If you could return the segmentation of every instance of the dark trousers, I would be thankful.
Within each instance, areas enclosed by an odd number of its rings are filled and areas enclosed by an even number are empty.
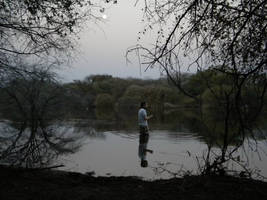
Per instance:
[[[148,127],[146,126],[139,126],[139,131],[140,135],[144,135],[148,134]]]

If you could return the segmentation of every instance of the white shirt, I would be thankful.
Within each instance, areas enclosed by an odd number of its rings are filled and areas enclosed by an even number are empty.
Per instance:
[[[148,123],[146,119],[147,115],[147,113],[145,109],[144,108],[140,108],[138,112],[138,122],[139,126],[148,126]]]

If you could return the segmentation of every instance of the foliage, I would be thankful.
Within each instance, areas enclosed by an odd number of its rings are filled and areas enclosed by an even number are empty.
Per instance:
[[[40,63],[47,63],[59,65],[72,57],[72,54],[75,47],[79,31],[82,29],[86,22],[98,23],[102,18],[98,16],[104,8],[102,3],[109,3],[105,1],[83,0],[77,0],[73,1],[69,0],[59,0],[55,1],[51,0],[0,0],[0,77],[5,76],[9,71],[18,72],[25,72],[28,70],[17,64],[22,62],[40,65]]]
[[[114,119],[114,103],[115,105],[114,99],[111,95],[103,93],[102,94],[98,94],[95,101],[96,109],[96,111],[95,109],[97,119]]]
[[[62,103],[59,98],[62,94],[62,91],[58,84],[53,80],[53,75],[45,70],[38,70],[34,67],[30,67],[27,69],[32,71],[32,74],[24,73],[26,74],[16,74],[12,73],[6,80],[2,79],[1,89],[2,91],[3,97],[1,100],[1,109],[7,118],[17,121],[21,122],[26,121],[30,123],[35,120],[52,120],[57,119],[57,116],[60,116],[60,113],[54,111],[56,110],[60,111],[61,110]]]
[[[113,109],[114,105],[114,100],[112,96],[108,94],[102,93],[104,94],[98,94],[95,101],[96,107],[106,109]]]
[[[207,88],[211,89],[216,84],[222,83],[231,84],[230,86],[236,110],[239,116],[241,127],[245,123],[242,114],[242,95],[252,80],[255,82],[261,81],[261,84],[258,96],[262,97],[260,103],[262,106],[267,84],[267,79],[262,77],[266,66],[266,42],[267,38],[266,29],[266,0],[240,1],[227,1],[215,0],[211,1],[207,0],[203,1],[195,0],[186,1],[182,0],[164,0],[160,1],[152,0],[144,0],[144,15],[147,22],[147,26],[144,30],[143,35],[149,30],[158,34],[152,47],[138,45],[128,50],[128,54],[137,50],[147,68],[158,66],[167,77],[180,92],[202,104],[203,100],[200,95]],[[189,82],[185,82],[185,78],[183,73],[186,69],[198,73]],[[209,78],[209,73],[216,81]]]
[[[0,159],[4,162],[15,165],[23,165],[29,167],[41,166],[49,163],[51,158],[60,153],[65,153],[73,151],[78,145],[71,145],[73,148],[70,147],[70,143],[74,142],[77,137],[70,137],[64,132],[57,132],[56,128],[54,125],[55,121],[63,119],[64,115],[63,99],[64,94],[61,87],[54,79],[54,74],[45,69],[44,65],[41,69],[32,66],[27,66],[27,72],[23,73],[13,73],[8,76],[6,80],[2,79],[1,86],[1,91],[3,95],[1,99],[0,110],[5,118],[11,121],[4,123],[4,127],[1,126],[1,138]]]
[[[193,67],[199,70],[206,68],[212,68],[229,73],[236,73],[241,75],[250,74],[261,73],[266,65],[266,5],[266,0],[238,1],[227,1],[215,0],[211,1],[207,0],[203,1],[195,0],[186,1],[182,0],[164,0],[160,1],[150,0],[144,0],[144,10],[148,25],[146,30],[153,27],[158,28],[158,36],[153,50],[146,49],[149,67],[157,64],[170,76],[175,79],[175,77],[181,68],[188,67]],[[188,57],[188,64],[185,66],[185,62],[181,62],[183,57]]]

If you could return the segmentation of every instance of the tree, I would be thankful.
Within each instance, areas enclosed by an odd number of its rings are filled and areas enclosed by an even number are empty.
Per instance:
[[[103,94],[98,94],[95,101],[96,108],[95,112],[98,119],[108,119],[110,120],[114,119],[114,108],[115,102],[113,97],[109,94],[101,93]]]
[[[11,123],[6,123],[7,127],[5,130],[1,130],[1,138],[0,159],[8,164],[21,165],[25,165],[29,167],[38,166],[49,164],[51,158],[60,153],[73,152],[78,145],[73,144],[78,137],[69,136],[69,135],[56,129],[56,121],[62,119],[63,115],[62,111],[63,101],[63,91],[59,84],[55,80],[54,74],[46,70],[43,65],[41,69],[38,67],[31,67],[27,66],[28,71],[24,73],[11,73],[10,76],[6,76],[7,80],[1,79],[1,91],[5,97],[4,101],[1,101],[0,109],[4,114],[5,119],[9,119]]]
[[[85,0],[77,0],[73,1],[69,0],[59,0],[55,1],[51,0],[1,0],[0,3],[0,75],[3,75],[6,70],[26,70],[24,69],[19,69],[17,65],[17,60],[30,60],[31,62],[37,59],[43,58],[47,60],[49,56],[54,62],[54,60],[58,61],[59,56],[68,55],[75,45],[75,38],[77,38],[77,34],[81,29],[86,20],[90,20],[96,22],[100,20],[97,13],[101,7],[101,6],[93,1]]]
[[[69,57],[71,51],[75,45],[75,39],[83,24],[88,19],[96,22],[101,19],[97,16],[97,12],[103,12],[103,7],[98,3],[88,0],[22,0],[0,0],[0,91],[6,93],[5,98],[11,103],[1,108],[9,108],[8,117],[18,123],[18,127],[12,130],[6,138],[2,138],[5,144],[1,146],[0,159],[11,159],[16,164],[24,163],[29,164],[45,164],[42,155],[47,153],[50,148],[57,153],[61,151],[66,152],[71,151],[66,146],[75,139],[63,134],[60,135],[53,132],[53,122],[60,116],[59,109],[61,105],[60,98],[62,98],[62,88],[55,82],[54,75],[51,70],[55,63],[59,65],[61,56]],[[49,63],[44,66],[44,61]],[[111,1],[104,1],[103,2],[108,3]]]
[[[266,26],[267,0],[239,0],[235,1],[225,0],[144,0],[144,11],[148,24],[144,31],[157,29],[157,36],[154,46],[148,47],[137,45],[136,47],[129,49],[128,54],[132,51],[139,51],[139,55],[143,55],[143,62],[147,67],[146,69],[157,66],[165,73],[170,81],[181,91],[186,95],[196,100],[202,105],[202,99],[196,91],[187,90],[183,81],[182,71],[187,69],[196,72],[202,72],[208,69],[212,73],[223,73],[222,77],[226,77],[231,84],[226,87],[214,90],[214,82],[204,75],[206,73],[199,73],[202,83],[204,82],[209,91],[206,91],[206,96],[223,97],[219,101],[223,102],[224,110],[224,143],[223,145],[220,164],[224,163],[226,150],[228,143],[230,119],[232,115],[236,115],[238,120],[236,124],[238,135],[243,135],[243,140],[246,130],[252,132],[251,128],[246,123],[246,112],[248,104],[244,104],[244,94],[246,94],[246,90],[254,84],[258,87],[256,96],[259,97],[257,110],[259,114],[263,107],[267,84],[266,72],[267,60],[266,42],[267,38]],[[253,115],[255,120],[259,115]]]
[[[144,10],[148,23],[146,31],[150,28],[158,28],[158,36],[152,49],[142,46],[138,46],[128,51],[139,50],[144,50],[145,54],[143,62],[147,64],[147,68],[157,65],[165,72],[173,83],[188,96],[194,97],[194,95],[184,89],[181,84],[181,69],[188,69],[197,70],[212,69],[226,73],[239,78],[237,85],[242,85],[244,82],[244,78],[262,73],[266,67],[266,42],[267,38],[266,27],[266,16],[267,12],[266,7],[266,0],[247,0],[243,1],[213,0],[192,0],[188,1],[182,0],[163,0],[159,1],[149,0],[144,0],[145,4]]]
[[[104,94],[98,94],[95,101],[96,107],[101,108],[103,108],[109,110],[113,110],[114,108],[114,99],[111,95],[103,93]]]

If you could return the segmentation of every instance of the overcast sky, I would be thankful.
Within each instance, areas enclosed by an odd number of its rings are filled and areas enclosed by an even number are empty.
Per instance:
[[[158,69],[150,70],[144,72],[145,68],[142,68],[142,73],[140,73],[140,68],[136,57],[132,54],[132,63],[126,63],[125,55],[127,48],[137,44],[138,32],[142,30],[145,25],[141,22],[142,18],[141,4],[138,8],[134,6],[135,1],[126,1],[124,0],[110,6],[104,13],[106,16],[105,22],[98,25],[91,24],[81,32],[79,43],[79,54],[72,63],[72,68],[64,68],[60,71],[60,75],[63,79],[63,81],[70,81],[79,79],[83,80],[86,76],[94,74],[108,74],[117,77],[154,78],[158,78],[160,74]],[[151,37],[148,33],[142,40],[143,43],[148,44],[152,43]]]

